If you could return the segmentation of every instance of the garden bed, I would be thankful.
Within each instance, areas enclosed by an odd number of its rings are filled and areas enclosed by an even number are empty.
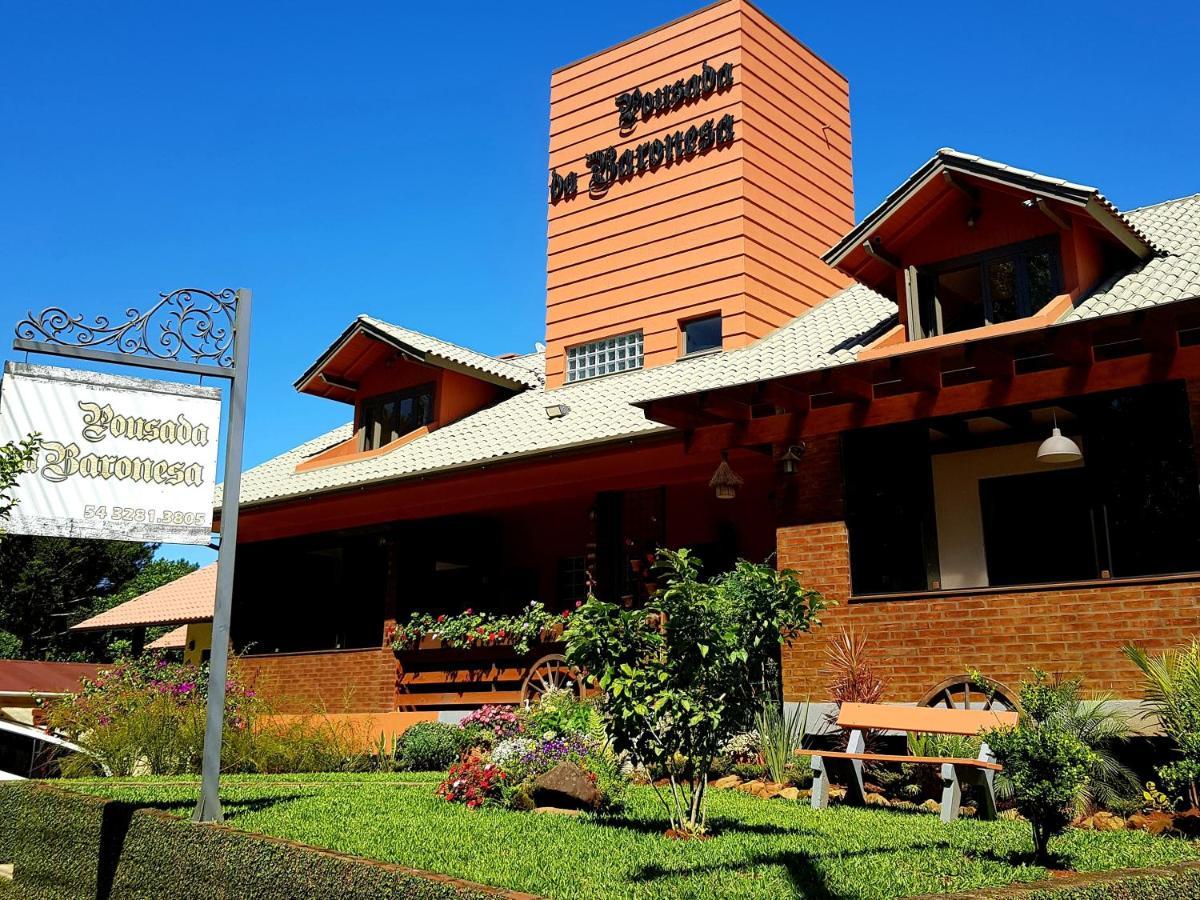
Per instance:
[[[429,783],[437,776],[233,776],[222,781],[228,821],[232,827],[488,885],[555,898],[802,897],[878,898],[972,890],[1046,879],[1047,870],[1029,863],[1028,827],[1025,823],[962,821],[943,826],[936,815],[872,809],[833,808],[816,813],[800,802],[760,799],[731,791],[715,792],[710,799],[711,840],[679,842],[663,839],[662,810],[650,788],[631,788],[627,813],[611,820],[562,818],[496,809],[473,810],[437,799]],[[1072,870],[1087,871],[1166,865],[1200,858],[1200,849],[1188,841],[1133,832],[1071,831],[1052,842],[1052,849]],[[180,780],[129,779],[62,782],[71,789],[188,815],[198,787]]]

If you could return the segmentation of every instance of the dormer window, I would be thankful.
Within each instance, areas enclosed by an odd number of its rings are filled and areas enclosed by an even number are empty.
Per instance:
[[[1028,317],[1036,313],[1063,290],[1057,238],[1012,245],[930,266],[909,267],[907,271],[908,313],[910,339],[947,334]]]
[[[434,413],[434,383],[429,383],[421,386],[364,400],[361,405],[360,421],[361,451],[377,449],[433,421]]]

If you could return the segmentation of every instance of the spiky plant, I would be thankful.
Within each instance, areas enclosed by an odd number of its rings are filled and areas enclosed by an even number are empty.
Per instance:
[[[1169,649],[1156,656],[1151,656],[1142,648],[1129,644],[1123,648],[1126,655],[1142,672],[1145,700],[1157,718],[1163,730],[1175,743],[1181,758],[1159,769],[1160,778],[1167,784],[1187,795],[1193,807],[1200,806],[1200,791],[1196,788],[1200,775],[1200,641],[1194,639],[1189,646]]]
[[[827,714],[828,723],[840,736],[840,744],[845,745],[849,734],[835,727],[842,703],[877,703],[882,699],[887,685],[874,667],[873,651],[867,637],[850,628],[843,630],[830,639],[825,648],[826,658],[825,670],[830,674],[830,697],[837,703],[837,709]],[[869,748],[873,743],[871,732],[864,732],[864,738]]]

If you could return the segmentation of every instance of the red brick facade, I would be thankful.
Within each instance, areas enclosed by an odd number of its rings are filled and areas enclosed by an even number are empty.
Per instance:
[[[1058,590],[1011,590],[987,589],[886,600],[851,599],[850,562],[847,530],[841,512],[842,475],[835,441],[809,446],[797,491],[787,523],[777,533],[778,565],[801,571],[804,582],[838,603],[824,615],[824,626],[783,649],[784,694],[788,700],[827,700],[824,647],[830,636],[849,626],[870,639],[887,684],[886,701],[913,702],[941,680],[974,669],[1013,687],[1035,666],[1054,673],[1083,676],[1087,691],[1110,691],[1125,697],[1139,696],[1139,674],[1121,653],[1122,644],[1133,641],[1154,651],[1181,644],[1200,633],[1200,582],[1167,578],[1080,585]],[[1200,392],[1189,384],[1194,423],[1200,410]]]
[[[271,699],[278,713],[344,712],[386,712],[396,709],[396,659],[390,647],[358,650],[335,650],[305,653],[287,653],[241,657],[237,665],[244,678],[262,695]]]

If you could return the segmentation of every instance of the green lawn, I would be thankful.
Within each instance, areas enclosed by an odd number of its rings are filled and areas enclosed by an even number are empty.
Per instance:
[[[627,816],[610,822],[494,810],[473,811],[441,801],[432,794],[437,773],[404,775],[234,776],[222,780],[227,822],[235,827],[498,886],[559,898],[880,898],[999,885],[1045,878],[1045,871],[1022,861],[1031,844],[1025,823],[961,821],[945,827],[935,815],[836,807],[816,814],[805,805],[778,800],[764,801],[735,792],[712,792],[708,819],[717,836],[701,843],[664,840],[661,811],[650,788],[633,788]],[[1074,869],[1093,870],[1163,864],[1200,858],[1200,848],[1186,841],[1131,832],[1073,832],[1053,842],[1051,847]],[[131,779],[58,782],[62,786],[188,814],[198,787],[180,779]]]

